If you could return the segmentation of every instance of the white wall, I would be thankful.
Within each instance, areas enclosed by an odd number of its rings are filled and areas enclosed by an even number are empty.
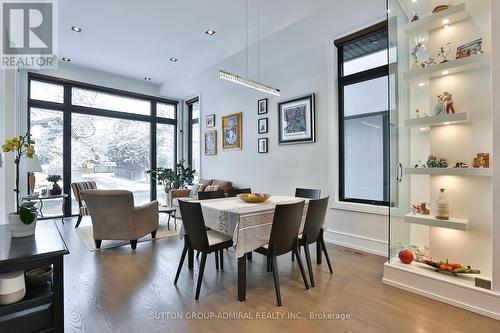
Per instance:
[[[244,54],[240,53],[192,78],[165,84],[160,91],[167,94],[186,98],[201,94],[202,136],[205,131],[205,115],[216,114],[216,124],[218,132],[218,156],[206,156],[202,153],[202,177],[233,180],[238,187],[250,187],[255,191],[279,194],[293,194],[296,187],[320,188],[323,195],[333,195],[330,181],[332,166],[330,162],[330,153],[335,160],[337,155],[332,149],[330,139],[332,129],[330,125],[332,115],[336,110],[336,94],[329,80],[329,49],[331,40],[384,18],[386,9],[384,0],[334,1],[327,7],[263,40],[261,44],[261,82],[280,88],[283,95],[279,98],[271,97],[218,79],[218,70],[223,69],[231,72],[244,73]],[[327,218],[328,240],[386,255],[388,217],[335,209],[330,209]],[[316,144],[278,146],[277,101],[316,92]],[[221,142],[221,116],[236,112],[243,112],[243,149],[239,151],[223,152]],[[269,134],[257,135],[257,99],[269,97]],[[257,137],[269,137],[269,154],[257,154]],[[256,47],[250,49],[250,69],[256,69]],[[273,15],[263,15],[261,20],[271,19]],[[251,78],[256,80],[256,72],[251,70]],[[333,78],[336,79],[336,67],[333,66]]]

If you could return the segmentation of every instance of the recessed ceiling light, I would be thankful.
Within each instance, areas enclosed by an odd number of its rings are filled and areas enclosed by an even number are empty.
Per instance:
[[[443,25],[446,25],[450,23],[450,19],[444,19],[442,22]]]
[[[419,87],[424,87],[425,85],[424,81],[423,83],[422,81],[420,84],[419,82]]]
[[[415,3],[419,0],[412,0],[413,3]]]
[[[72,60],[70,58],[62,57],[62,61],[69,62]]]
[[[442,75],[446,75],[450,74],[450,71],[448,70],[446,70],[442,72]]]
[[[144,77],[144,80],[149,81],[151,81],[151,77]]]
[[[82,28],[76,26],[72,26],[71,29],[72,31],[80,33],[81,31],[82,33]]]
[[[216,34],[216,31],[212,29],[208,29],[205,33],[210,36],[212,36]]]
[[[169,59],[171,62],[176,62],[180,59],[173,57]]]

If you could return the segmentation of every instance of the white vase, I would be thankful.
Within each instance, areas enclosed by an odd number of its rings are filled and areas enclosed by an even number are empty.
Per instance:
[[[31,236],[35,234],[35,230],[36,226],[37,218],[35,218],[35,221],[28,225],[24,224],[21,220],[20,215],[15,213],[11,213],[8,215],[9,225],[10,223],[11,236],[15,238]]]

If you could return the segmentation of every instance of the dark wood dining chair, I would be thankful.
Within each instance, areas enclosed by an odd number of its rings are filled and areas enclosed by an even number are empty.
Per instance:
[[[313,243],[319,243],[325,256],[331,274],[333,274],[331,263],[327,252],[323,236],[323,226],[328,205],[329,197],[315,200],[310,200],[308,204],[308,209],[304,226],[303,232],[299,237],[299,247],[303,246],[304,248],[311,286],[315,288],[315,284],[310,254],[309,249],[309,245]]]
[[[252,192],[251,188],[243,188],[239,189],[233,189],[230,191],[228,196],[231,197],[235,197],[239,194],[252,193]]]
[[[214,199],[225,198],[225,193],[222,191],[211,191],[207,192],[198,192],[198,200],[205,200]]]
[[[300,228],[304,207],[304,201],[291,204],[276,205],[269,243],[265,246],[256,249],[255,252],[265,255],[268,261],[268,272],[270,267],[274,277],[274,282],[277,301],[278,306],[282,306],[278,267],[277,264],[277,257],[284,254],[291,252],[295,253],[306,289],[310,289],[301,259],[298,253],[298,235]]]
[[[207,230],[205,224],[200,203],[184,201],[179,201],[179,206],[182,217],[182,221],[185,233],[184,238],[184,246],[173,285],[177,283],[186,255],[189,249],[198,250],[202,255],[199,270],[195,299],[198,301],[206,262],[207,255],[215,252],[216,264],[220,255],[221,267],[223,269],[223,260],[222,251],[233,246],[232,237],[215,231],[211,229]]]
[[[321,195],[321,190],[317,189],[316,189],[296,188],[295,193],[295,197],[305,198],[310,199],[320,199]]]

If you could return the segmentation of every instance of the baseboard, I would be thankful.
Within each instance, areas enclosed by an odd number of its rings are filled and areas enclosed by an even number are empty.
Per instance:
[[[351,248],[362,251],[385,257],[387,257],[388,251],[388,242],[363,236],[340,232],[332,230],[325,230],[324,236],[326,242],[333,244]]]

